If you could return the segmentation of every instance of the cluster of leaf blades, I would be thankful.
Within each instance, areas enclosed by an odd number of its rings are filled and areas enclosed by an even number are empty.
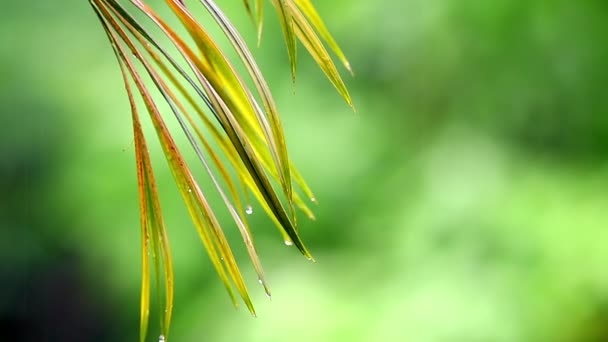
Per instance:
[[[182,0],[164,0],[183,25],[196,49],[143,0],[128,0],[126,5],[116,0],[89,0],[109,39],[119,63],[132,112],[142,231],[142,266],[140,340],[145,341],[150,313],[151,267],[154,275],[161,319],[160,326],[162,341],[168,337],[174,298],[172,259],[151,162],[140,118],[136,93],[142,99],[183,200],[212,263],[235,305],[237,301],[236,291],[251,312],[255,313],[246,285],[220,223],[209,202],[178,147],[153,96],[153,91],[161,95],[177,121],[239,229],[257,275],[266,292],[270,294],[246,217],[249,208],[243,205],[239,188],[251,193],[281,232],[286,244],[296,246],[307,259],[313,259],[299,236],[296,224],[296,207],[311,219],[315,218],[307,202],[315,202],[314,195],[288,157],[284,134],[276,105],[268,86],[249,49],[240,34],[213,0],[199,0],[222,30],[238,55],[255,87],[251,90],[228,58]],[[351,98],[324,44],[330,48],[350,72],[350,65],[309,0],[270,0],[278,14],[285,38],[294,81],[296,72],[296,40],[306,48],[341,95],[352,106]],[[263,24],[263,0],[245,0],[245,8],[255,24],[260,40]],[[131,12],[139,11],[173,46],[180,58],[175,58]],[[279,192],[272,185],[278,183]]]

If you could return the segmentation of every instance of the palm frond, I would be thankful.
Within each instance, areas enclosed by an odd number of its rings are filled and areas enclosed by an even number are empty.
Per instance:
[[[147,333],[151,299],[151,268],[153,272],[159,306],[161,339],[166,341],[169,334],[174,297],[172,260],[158,193],[134,89],[141,97],[179,191],[194,225],[215,269],[233,301],[237,306],[237,293],[254,316],[255,312],[246,284],[215,211],[177,144],[153,95],[158,92],[170,109],[238,229],[260,282],[270,297],[270,293],[247,219],[248,207],[244,206],[241,196],[250,192],[280,231],[286,244],[296,246],[305,257],[313,259],[298,233],[295,207],[314,220],[314,215],[307,202],[316,202],[315,196],[288,157],[287,146],[278,110],[269,87],[244,39],[214,0],[199,0],[203,7],[210,13],[238,55],[254,85],[254,89],[250,89],[231,61],[204,27],[194,16],[183,0],[165,0],[194,43],[194,49],[183,36],[143,0],[130,0],[124,5],[117,0],[89,0],[107,35],[119,63],[131,109],[135,146],[139,195],[142,244],[142,269],[140,339],[144,341]],[[352,101],[344,83],[323,43],[324,41],[350,72],[350,65],[309,0],[271,0],[277,11],[284,34],[294,81],[296,72],[296,38],[307,49],[342,97],[352,106]],[[263,0],[244,0],[245,8],[254,23],[260,40],[263,26]],[[148,24],[156,27],[165,37],[155,38],[133,14],[134,9],[140,11]],[[162,39],[172,44],[177,52],[177,58],[159,43]],[[272,184],[278,184],[279,192]]]

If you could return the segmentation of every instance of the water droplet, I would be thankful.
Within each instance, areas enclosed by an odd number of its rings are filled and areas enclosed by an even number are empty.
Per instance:
[[[294,243],[290,240],[284,240],[284,244],[287,246],[292,246],[293,244]]]
[[[159,342],[165,342],[165,340],[166,340],[164,335],[161,334],[159,337]]]
[[[251,205],[248,205],[245,210],[246,214],[251,215],[253,213],[253,209]]]
[[[263,278],[258,278],[258,281],[260,285],[264,287],[264,291],[267,298],[271,299],[271,294],[268,287],[266,285],[262,279]]]
[[[317,201],[316,197],[311,197],[310,200],[311,202],[316,203]]]

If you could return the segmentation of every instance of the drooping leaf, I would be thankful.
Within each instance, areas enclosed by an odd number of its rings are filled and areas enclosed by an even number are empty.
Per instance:
[[[221,134],[218,134],[214,127],[199,108],[197,111],[207,127],[213,132],[215,139],[222,142],[221,146],[224,152],[231,157],[231,162],[237,171],[238,176],[243,180],[247,177],[249,181],[245,184],[260,202],[265,210],[275,223],[283,235],[284,241],[291,241],[281,224],[276,218],[270,207],[263,202],[264,200],[263,196],[257,188],[254,181],[250,179],[247,169],[238,159],[235,148],[225,139],[218,140]],[[152,46],[156,47],[169,61],[178,72],[197,92],[208,105],[210,102],[189,77],[166,52],[163,48],[156,43],[136,20],[131,17],[119,7],[117,9],[124,18],[128,25],[132,25],[135,31],[140,35],[150,41]],[[196,108],[198,105],[182,87],[181,91],[191,105]],[[264,161],[264,165],[267,169],[271,169],[267,162],[267,151],[262,150],[262,154],[265,156]],[[170,73],[164,70],[175,86],[180,87]],[[300,176],[297,181],[305,190],[308,186],[304,183]],[[305,210],[307,217],[313,217],[312,211]],[[291,168],[295,175],[300,175],[292,164]],[[299,198],[295,198],[296,204],[301,207]],[[156,61],[158,56],[152,55]],[[158,65],[163,69],[162,64]],[[145,47],[149,48],[145,43]]]
[[[142,235],[142,271],[140,329],[140,340],[144,342],[148,326],[150,299],[150,272],[149,255],[152,255],[159,303],[161,315],[161,335],[168,336],[173,307],[174,289],[173,283],[174,279],[173,267],[168,239],[164,223],[152,168],[146,142],[142,130],[137,109],[124,65],[125,61],[115,36],[109,30],[107,17],[108,13],[104,7],[97,3],[93,7],[95,8],[109,37],[117,56],[131,108],[134,134],[140,204],[140,212]],[[163,291],[165,295],[164,299],[160,299]],[[111,25],[116,24],[110,20]],[[163,281],[161,286],[161,277]]]
[[[257,40],[258,46],[260,45],[263,31],[263,1],[265,0],[256,0],[256,13],[257,33]]]
[[[284,189],[289,201],[292,197],[292,192],[289,161],[287,155],[287,149],[281,122],[278,113],[275,102],[268,86],[248,47],[236,29],[215,3],[213,0],[200,0],[218,23],[230,41],[244,63],[261,97],[265,112],[258,110],[255,111],[256,118],[264,133],[264,137],[268,143],[275,163],[279,172],[279,179]]]
[[[353,107],[353,103],[347,88],[327,51],[311,26],[292,0],[286,0],[289,4],[295,25],[295,31],[300,40],[340,94],[351,107]],[[274,2],[278,2],[278,0],[273,0]]]
[[[353,74],[350,63],[333,37],[329,32],[324,22],[320,16],[310,0],[294,0],[302,12],[308,19],[311,23],[311,24],[326,42],[343,64],[348,71]]]
[[[251,193],[282,234],[286,244],[294,244],[307,258],[313,259],[301,240],[296,224],[295,206],[313,220],[314,214],[304,199],[317,202],[311,190],[288,157],[284,133],[278,111],[270,90],[245,41],[214,0],[200,0],[218,24],[237,53],[255,87],[251,89],[205,29],[194,17],[183,0],[165,0],[195,43],[198,53],[190,47],[180,33],[159,16],[144,0],[128,0],[155,24],[177,49],[179,57],[188,65],[188,71],[145,28],[118,0],[89,0],[107,35],[118,60],[131,109],[135,145],[142,240],[142,276],[140,318],[140,340],[145,341],[150,313],[151,269],[153,270],[160,315],[160,339],[167,342],[173,307],[174,278],[170,249],[147,145],[131,82],[135,87],[146,108],[170,170],[194,225],[215,269],[233,301],[237,305],[234,287],[254,316],[255,312],[243,277],[215,212],[177,145],[152,92],[158,93],[169,107],[213,186],[209,191],[217,191],[240,233],[255,270],[268,295],[269,291],[247,219],[247,210],[241,200],[236,182],[240,182],[245,194]],[[342,96],[352,105],[346,89],[317,32],[350,71],[348,63],[309,0],[273,0],[284,33],[294,81],[296,70],[296,36],[303,43]],[[248,14],[256,23],[259,43],[263,24],[263,0],[255,0],[255,15],[251,0],[243,0]],[[216,143],[221,153],[217,151],[212,142]],[[206,131],[198,127],[201,121]],[[281,191],[274,190],[278,182]]]
[[[149,93],[131,62],[127,59],[127,66],[143,98],[168,161],[171,170],[193,219],[198,227],[203,241],[207,248],[212,244],[219,250],[220,258],[224,263],[227,271],[249,309],[254,312],[246,287],[223,232],[209,204],[191,173],[169,132],[162,118]],[[125,41],[134,55],[141,61],[160,92],[165,96],[175,114],[179,115],[164,84],[155,72],[141,55],[139,51],[130,42]],[[115,30],[125,39],[124,33],[119,27],[114,26]],[[121,55],[125,55],[120,46]],[[221,277],[222,271],[217,270]],[[229,283],[225,281],[228,287]]]
[[[287,3],[290,0],[274,0],[276,4],[275,7],[279,16],[281,26],[284,35],[291,67],[292,79],[295,83],[296,73],[297,60],[296,49],[296,37],[294,33],[294,25],[290,8]]]
[[[192,69],[211,102],[212,107],[220,122],[263,196],[265,200],[289,236],[297,247],[307,258],[312,259],[296,230],[294,223],[284,208],[265,173],[257,152],[255,148],[262,149],[261,144],[253,145],[257,142],[249,138],[258,134],[253,132],[251,116],[244,116],[239,110],[239,106],[247,105],[237,101],[242,97],[233,98],[226,91],[227,87],[224,83],[225,74],[219,75],[209,59],[199,58],[171,28],[150,8],[144,4],[136,3],[138,7],[154,21],[165,33],[180,51]],[[169,0],[178,13],[182,12],[182,18],[186,23],[187,28],[201,34],[200,29],[190,16],[183,12],[183,8],[173,1]],[[203,41],[199,41],[199,45],[210,51],[213,61],[222,65],[222,55],[212,46],[205,46]]]

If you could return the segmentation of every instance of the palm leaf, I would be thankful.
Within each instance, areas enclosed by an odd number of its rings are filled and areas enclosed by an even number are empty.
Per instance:
[[[289,0],[273,0],[276,9],[279,16],[282,29],[284,34],[291,66],[292,78],[295,83],[296,71],[297,60],[296,51],[296,37],[294,31],[294,25],[291,11],[288,5]]]
[[[174,279],[168,236],[163,219],[159,196],[135,94],[141,98],[181,196],[212,264],[235,305],[239,295],[253,316],[255,311],[244,279],[214,208],[176,142],[157,103],[154,94],[158,94],[169,107],[214,188],[239,231],[259,280],[270,297],[270,292],[247,219],[249,205],[245,206],[241,197],[251,193],[282,234],[286,244],[296,246],[308,259],[313,260],[298,232],[295,208],[299,208],[309,218],[314,219],[314,214],[305,200],[316,202],[313,192],[288,157],[287,146],[278,110],[269,87],[249,48],[236,28],[213,0],[198,0],[219,26],[239,57],[237,61],[245,66],[248,78],[253,81],[254,89],[249,88],[246,81],[212,37],[181,0],[165,0],[194,43],[195,49],[189,45],[177,28],[173,27],[143,0],[130,0],[128,5],[142,12],[145,21],[158,28],[164,37],[154,37],[127,7],[117,0],[89,0],[110,42],[119,64],[131,110],[135,145],[142,242],[142,274],[140,320],[140,341],[146,340],[151,303],[152,269],[160,315],[160,340],[168,340],[173,307]],[[277,11],[285,38],[293,77],[296,72],[296,38],[308,50],[340,94],[352,105],[347,89],[325,47],[324,41],[350,72],[350,65],[309,0],[271,0]],[[256,26],[259,41],[262,32],[263,7],[262,0],[244,0],[245,7]],[[161,39],[172,43],[177,52],[172,54],[159,43]]]
[[[302,12],[310,21],[310,23],[327,43],[333,51],[343,64],[346,69],[352,74],[353,73],[351,68],[350,63],[333,37],[328,30],[324,22],[320,16],[310,0],[295,0],[295,2]]]
[[[295,23],[296,33],[300,40],[324,72],[334,86],[350,106],[353,106],[352,100],[348,91],[335,65],[331,59],[329,54],[314,30],[310,23],[309,23],[293,1],[287,0]],[[278,2],[278,0],[273,0],[274,2]]]

